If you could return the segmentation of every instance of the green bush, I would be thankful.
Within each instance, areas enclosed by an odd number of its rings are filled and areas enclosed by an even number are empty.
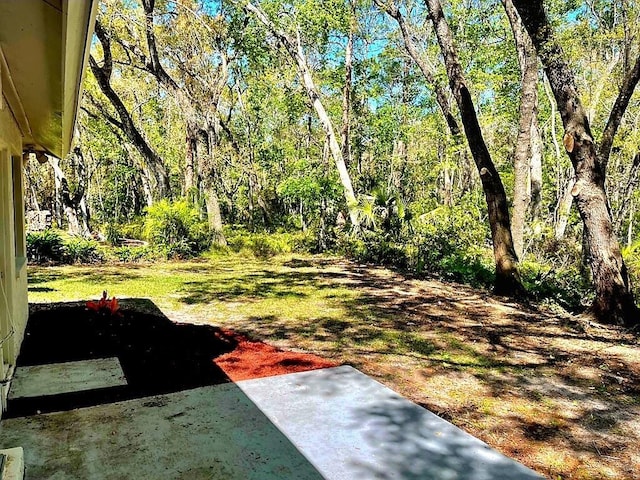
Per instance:
[[[290,253],[309,253],[315,246],[315,238],[312,233],[300,232],[254,233],[241,229],[226,232],[228,247],[235,252],[240,252],[249,253],[259,258],[268,258],[276,255]]]
[[[525,261],[520,264],[521,277],[526,290],[539,300],[551,300],[565,309],[571,310],[584,308],[591,304],[594,297],[591,284],[580,271],[579,266],[572,264],[568,266],[559,267],[532,261]]]
[[[106,241],[112,246],[118,246],[122,242],[123,236],[119,225],[109,222],[104,227],[104,233]]]
[[[357,235],[349,234],[341,236],[338,240],[338,248],[341,253],[360,262],[369,262],[388,265],[413,271],[434,273],[445,279],[463,282],[475,285],[488,286],[493,283],[494,275],[488,227],[480,220],[480,214],[467,207],[439,207],[415,218],[411,218],[410,225],[407,221],[394,235],[390,235],[386,229],[362,229]]]
[[[163,200],[147,208],[147,214],[144,224],[144,232],[147,240],[168,258],[186,258],[196,255],[209,247],[211,242],[209,229],[207,223],[201,220],[197,209],[185,200],[180,200],[173,202]]]
[[[410,261],[408,256],[407,245],[402,243],[388,240],[383,234],[371,232],[367,232],[359,236],[357,235],[347,235],[340,237],[337,247],[342,254],[359,262],[380,264],[405,269],[410,267]]]
[[[50,263],[48,262],[58,263],[64,261],[64,244],[59,233],[53,230],[48,229],[41,232],[29,232],[26,237],[27,249],[27,256],[29,261],[35,263]]]
[[[416,256],[415,260],[418,271],[422,268],[429,270],[440,270],[455,257],[477,263],[483,249],[491,246],[488,227],[478,213],[461,206],[450,207],[440,207],[420,216],[414,224],[414,233],[410,240],[415,248]]]
[[[144,219],[139,218],[135,221],[119,225],[119,227],[122,238],[141,240],[144,240]]]
[[[114,248],[112,253],[118,261],[128,263],[132,262],[151,261],[158,259],[159,253],[150,246],[142,245],[144,246],[126,246]]]
[[[103,260],[103,256],[99,251],[97,242],[80,238],[72,238],[65,243],[64,248],[64,259],[66,263],[95,263]]]

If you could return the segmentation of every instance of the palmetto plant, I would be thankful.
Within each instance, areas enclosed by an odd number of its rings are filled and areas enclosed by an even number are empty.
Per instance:
[[[360,197],[358,206],[356,211],[363,229],[383,234],[383,235],[395,238],[399,236],[404,226],[410,227],[411,215],[404,202],[398,193],[393,191],[389,187],[377,186],[368,195],[364,195]]]

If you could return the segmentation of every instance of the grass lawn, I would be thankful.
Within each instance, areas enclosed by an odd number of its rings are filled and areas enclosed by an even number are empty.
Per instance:
[[[553,479],[635,478],[640,469],[640,353],[638,339],[618,329],[601,327],[566,315],[555,315],[533,307],[510,303],[469,287],[406,277],[382,268],[361,266],[339,258],[286,256],[263,260],[240,256],[225,256],[186,262],[90,266],[30,267],[30,302],[47,302],[96,299],[107,289],[109,296],[150,298],[173,320],[231,328],[280,347],[311,352],[356,367],[478,437],[499,450]]]

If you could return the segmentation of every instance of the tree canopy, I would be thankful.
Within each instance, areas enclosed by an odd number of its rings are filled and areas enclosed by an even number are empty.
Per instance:
[[[31,166],[30,208],[50,208],[59,222],[86,231],[104,231],[115,224],[130,237],[153,205],[186,201],[206,225],[210,242],[224,247],[230,230],[304,232],[309,249],[338,251],[367,260],[464,281],[493,285],[497,292],[521,298],[527,295],[550,297],[566,308],[593,307],[593,313],[604,322],[637,326],[640,318],[632,296],[640,275],[639,138],[640,99],[635,88],[640,76],[639,5],[628,0],[582,2],[495,0],[486,1],[344,0],[318,1],[102,0],[79,119],[75,153],[52,168]],[[66,193],[53,180],[65,177]]]

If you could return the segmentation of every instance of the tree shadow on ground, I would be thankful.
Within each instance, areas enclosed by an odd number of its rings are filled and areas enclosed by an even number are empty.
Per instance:
[[[329,271],[275,274],[264,272],[264,278],[283,291],[300,286],[326,290],[326,304],[339,312],[333,315],[306,317],[303,312],[295,318],[273,315],[238,321],[244,329],[265,339],[276,339],[288,346],[299,347],[351,364],[382,380],[410,398],[550,476],[571,475],[584,468],[594,478],[613,471],[618,478],[634,478],[632,472],[640,470],[640,458],[634,449],[639,438],[636,419],[640,413],[640,354],[637,337],[618,329],[596,325],[569,316],[557,315],[526,305],[506,301],[484,292],[459,285],[417,280],[383,271],[341,262],[342,274]],[[347,296],[332,295],[330,289],[345,286],[353,293]]]

